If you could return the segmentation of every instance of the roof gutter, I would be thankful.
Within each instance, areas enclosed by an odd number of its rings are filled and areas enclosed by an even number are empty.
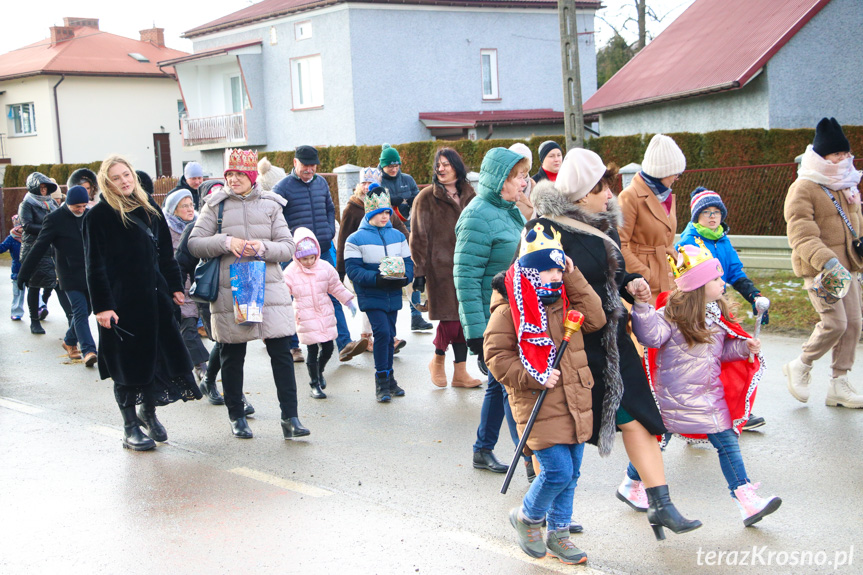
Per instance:
[[[592,115],[637,107],[703,95],[740,88],[741,84],[739,81],[735,80],[721,84],[672,94],[667,94],[603,107],[586,109],[584,115]]]
[[[65,75],[62,75],[60,80],[54,85],[53,89],[55,113],[56,126],[57,130],[59,151],[59,163],[64,163],[60,119],[57,88],[65,79]]]

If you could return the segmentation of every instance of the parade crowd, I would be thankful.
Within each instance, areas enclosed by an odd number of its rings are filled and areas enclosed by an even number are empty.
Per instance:
[[[397,379],[392,357],[407,343],[398,337],[395,320],[408,300],[413,331],[436,330],[429,353],[428,380],[433,386],[472,389],[486,384],[473,451],[473,468],[501,474],[510,470],[494,454],[504,419],[514,445],[527,434],[526,447],[519,457],[531,486],[509,516],[520,548],[531,557],[553,556],[570,565],[588,560],[569,536],[582,530],[571,514],[586,443],[608,456],[620,431],[629,461],[616,496],[647,519],[657,539],[698,529],[702,522],[684,517],[672,502],[663,464],[663,449],[673,437],[713,445],[731,497],[747,527],[779,509],[781,498],[761,495],[747,473],[738,435],[767,423],[752,410],[765,367],[759,340],[740,327],[741,313],[723,295],[730,286],[750,304],[758,326],[769,323],[769,302],[747,275],[727,235],[733,218],[718,191],[699,187],[690,192],[690,219],[676,244],[677,208],[672,186],[686,168],[685,155],[671,137],[657,133],[648,144],[639,173],[617,197],[611,191],[618,169],[587,149],[562,150],[553,140],[540,144],[536,171],[526,145],[489,149],[482,161],[476,190],[467,180],[467,167],[454,148],[440,147],[433,158],[433,183],[422,189],[402,169],[397,148],[384,144],[378,165],[361,169],[359,183],[338,217],[315,147],[298,146],[289,174],[252,150],[227,150],[223,178],[206,179],[201,164],[188,163],[178,186],[158,206],[149,177],[120,156],[106,157],[97,174],[83,168],[70,175],[64,199],[56,182],[36,171],[28,176],[26,196],[0,249],[13,254],[11,320],[29,317],[31,334],[43,335],[49,297],[56,293],[69,325],[61,344],[69,357],[111,379],[123,423],[123,447],[146,452],[169,437],[155,410],[178,400],[206,400],[227,409],[232,435],[253,438],[248,418],[255,410],[244,394],[244,366],[248,341],[263,340],[270,358],[285,440],[311,435],[299,419],[295,363],[305,362],[311,398],[327,399],[325,371],[335,355],[343,363],[368,350],[374,355],[374,400],[383,404],[411,394]],[[827,387],[825,405],[863,409],[863,397],[848,381],[861,333],[861,273],[863,265],[861,198],[849,143],[836,119],[822,118],[783,206],[794,268],[820,318],[798,357],[782,367],[791,396],[806,404],[814,388]],[[832,378],[812,384],[811,365],[830,352]],[[362,318],[362,332],[354,339],[346,323],[345,310]],[[475,379],[466,371],[469,351],[487,380]],[[568,319],[574,309],[584,318],[579,330]],[[527,424],[540,396],[543,400],[530,430]],[[98,321],[97,339],[90,331],[89,314]],[[202,341],[202,331],[213,344],[208,352]]]

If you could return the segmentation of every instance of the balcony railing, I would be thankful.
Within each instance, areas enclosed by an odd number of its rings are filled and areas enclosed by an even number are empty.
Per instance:
[[[208,144],[234,143],[246,141],[246,135],[244,113],[234,114],[201,118],[182,118],[183,146],[189,146]]]

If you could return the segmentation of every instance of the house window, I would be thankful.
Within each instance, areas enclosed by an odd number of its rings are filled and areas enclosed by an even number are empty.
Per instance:
[[[293,108],[298,109],[317,107],[323,106],[323,86],[321,60],[320,55],[291,59]]]
[[[248,109],[250,108],[248,96],[243,86],[242,78],[238,75],[230,77],[230,90],[232,113],[237,114],[241,113],[244,109]]]
[[[497,49],[481,49],[481,56],[482,80],[482,94],[484,100],[494,100],[499,99],[498,70],[497,61]]]
[[[296,41],[308,39],[312,37],[312,25],[311,21],[305,21],[299,22],[294,25],[295,33],[295,37]]]
[[[13,126],[13,134],[17,136],[36,134],[35,112],[34,103],[25,103],[23,104],[15,104],[9,106],[8,117],[12,122]]]

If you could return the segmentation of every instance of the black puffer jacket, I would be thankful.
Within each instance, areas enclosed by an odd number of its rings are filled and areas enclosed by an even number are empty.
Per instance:
[[[309,183],[303,182],[293,171],[275,186],[272,191],[287,200],[287,204],[283,209],[283,214],[292,233],[299,227],[306,227],[314,233],[320,245],[322,255],[330,250],[335,233],[335,207],[330,194],[329,184],[323,177],[315,175]]]

